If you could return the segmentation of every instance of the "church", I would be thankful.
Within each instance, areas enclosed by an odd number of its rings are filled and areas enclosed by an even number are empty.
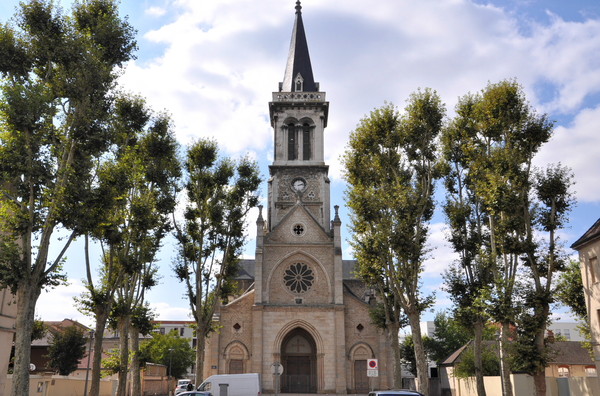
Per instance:
[[[370,322],[369,307],[376,302],[372,291],[353,275],[355,260],[342,260],[341,223],[336,205],[331,213],[329,167],[324,162],[324,133],[327,126],[329,106],[325,94],[314,79],[302,17],[300,1],[297,1],[290,48],[283,80],[268,106],[274,139],[274,160],[269,167],[268,206],[264,212],[262,206],[256,224],[257,229],[255,260],[242,260],[237,280],[242,293],[219,307],[216,317],[220,329],[207,339],[203,378],[215,374],[260,373],[263,393],[365,393],[370,389],[389,389],[392,383],[393,359],[388,336]],[[378,367],[377,376],[367,376],[367,359],[377,359]],[[283,371],[280,376],[273,375],[273,368],[281,364]]]

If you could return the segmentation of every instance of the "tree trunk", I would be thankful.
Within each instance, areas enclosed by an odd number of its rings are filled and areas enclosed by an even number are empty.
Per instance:
[[[101,372],[101,367],[103,348],[103,337],[109,313],[109,311],[100,313],[96,313],[95,317],[96,321],[94,338],[94,352],[92,358],[92,370],[89,396],[99,396]]]
[[[132,392],[131,393],[132,396],[138,396],[142,395],[142,391],[141,374],[139,358],[139,332],[135,327],[131,326],[130,331],[131,353],[132,353],[131,366],[131,388]]]
[[[399,340],[399,330],[400,326],[397,322],[393,322],[387,326],[387,331],[391,344],[392,352],[394,357],[393,386],[398,389],[402,388],[402,373],[401,350]]]
[[[474,360],[476,382],[477,396],[486,396],[486,392],[484,384],[483,362],[482,355],[482,344],[484,323],[482,319],[478,318],[474,324],[474,335],[475,335],[473,344],[474,352]]]
[[[544,338],[546,333],[546,325],[550,310],[548,304],[543,304],[541,308],[538,312],[534,313],[540,317],[540,322],[544,324],[537,332],[534,340],[537,352],[538,352],[539,356],[543,356],[546,352],[546,347]],[[536,396],[546,396],[545,367],[540,367],[538,371],[533,374],[534,385],[535,385]]]
[[[203,329],[201,324],[198,324],[197,335],[196,357],[195,361],[196,367],[196,374],[195,380],[197,385],[201,383],[203,379],[204,359],[205,354],[206,338],[204,335]]]
[[[499,348],[500,356],[501,372],[502,392],[503,396],[513,396],[512,388],[512,384],[510,376],[511,372],[510,366],[508,360],[508,335],[510,327],[509,323],[502,323],[500,331],[500,343]]]
[[[414,311],[407,314],[410,323],[415,355],[417,372],[417,376],[419,383],[418,390],[426,396],[429,396],[429,386],[428,365],[420,328],[420,314]]]
[[[120,343],[120,356],[118,378],[118,384],[116,396],[126,396],[127,388],[127,381],[129,353],[128,336],[129,323],[130,319],[128,316],[126,316],[119,319],[118,327],[119,331]]]
[[[41,290],[34,283],[30,283],[25,280],[20,282],[16,293],[17,303],[17,310],[15,336],[15,350],[13,374],[11,396],[20,396],[29,394],[29,376],[31,349],[31,336],[35,313],[35,306]]]

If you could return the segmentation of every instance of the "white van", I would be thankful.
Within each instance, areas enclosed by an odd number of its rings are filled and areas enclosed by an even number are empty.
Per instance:
[[[258,373],[248,373],[246,374],[231,374],[213,375],[204,380],[201,385],[196,389],[199,391],[209,392],[213,396],[261,396],[260,377]]]

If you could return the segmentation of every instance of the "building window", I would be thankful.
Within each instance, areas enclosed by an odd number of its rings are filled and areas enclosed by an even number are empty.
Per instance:
[[[165,335],[165,328],[161,327],[159,330],[159,331],[161,335]]]
[[[570,334],[570,330],[568,329],[564,329],[563,331],[563,335],[564,337],[567,341],[571,340]]]
[[[184,332],[185,328],[181,327],[183,328],[180,328],[180,336],[182,337],[184,336]]]
[[[303,224],[299,224],[299,223],[293,226],[292,230],[295,236],[302,236],[305,232],[305,228]]]
[[[597,377],[597,371],[595,366],[586,366],[585,368],[585,372],[587,377]]]
[[[311,147],[311,138],[310,125],[305,123],[303,126],[303,160],[310,160],[312,156]]]
[[[303,293],[309,290],[313,283],[314,279],[314,275],[312,269],[307,265],[303,263],[294,263],[287,269],[285,271],[283,279],[285,284],[292,292],[297,293]]]
[[[296,160],[297,158],[297,146],[296,129],[294,124],[290,123],[288,126],[287,130],[288,134],[288,160]]]
[[[600,281],[600,276],[597,257],[594,257],[589,259],[589,268],[591,276],[592,283],[596,283]]]
[[[561,377],[569,377],[569,367],[567,366],[559,366],[558,369],[558,376]]]
[[[297,74],[295,81],[295,91],[298,92],[302,92],[303,90],[303,79],[300,73]]]

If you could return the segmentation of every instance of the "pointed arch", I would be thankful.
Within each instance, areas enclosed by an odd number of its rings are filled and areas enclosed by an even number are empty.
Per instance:
[[[324,266],[315,256],[308,253],[304,251],[297,249],[287,254],[278,261],[273,267],[269,274],[267,279],[265,291],[267,296],[269,296],[271,291],[271,287],[273,274],[277,272],[278,268],[282,265],[288,263],[289,258],[295,255],[300,255],[305,257],[309,259],[311,263],[318,267],[321,271],[324,277],[326,282],[329,299],[333,299],[333,292],[332,288],[331,279]]]
[[[223,353],[223,357],[225,361],[225,366],[228,374],[239,374],[244,373],[248,370],[249,364],[250,354],[248,349],[244,343],[238,340],[236,340],[229,343],[225,348]]]

